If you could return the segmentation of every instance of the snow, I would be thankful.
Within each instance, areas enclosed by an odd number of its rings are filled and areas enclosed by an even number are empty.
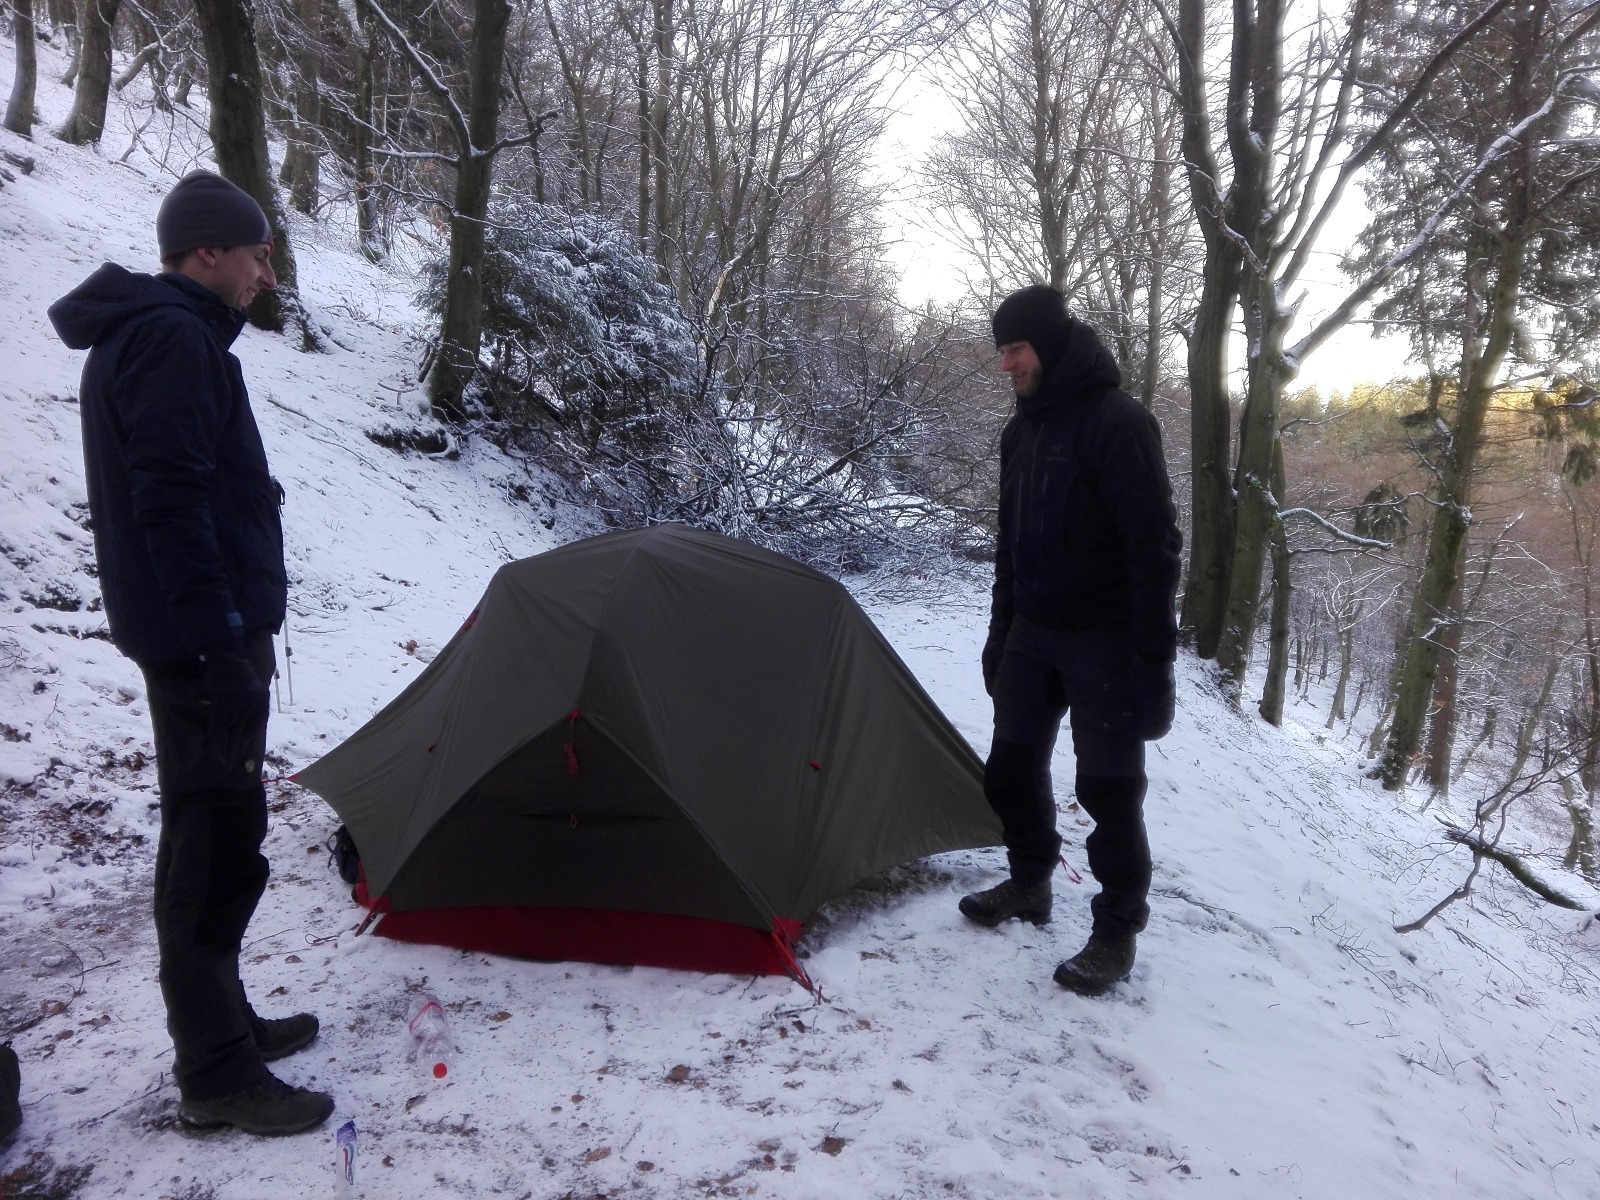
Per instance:
[[[309,1006],[324,1022],[314,1046],[278,1065],[284,1078],[333,1090],[338,1112],[318,1133],[272,1141],[178,1127],[148,909],[158,820],[142,678],[104,639],[87,533],[74,391],[81,361],[49,332],[44,309],[107,258],[148,270],[154,209],[170,180],[139,150],[123,166],[113,131],[99,153],[54,142],[47,121],[33,145],[0,133],[0,147],[34,155],[38,170],[0,189],[0,320],[7,332],[0,398],[0,1020],[22,1056],[24,1127],[0,1166],[14,1188],[43,1178],[80,1197],[309,1197],[333,1191],[336,1127],[357,1122],[356,1194],[370,1198],[754,1195],[787,1198],[1261,1197],[1590,1198],[1600,1193],[1600,931],[1594,917],[1545,907],[1488,864],[1476,894],[1411,936],[1392,933],[1457,886],[1468,867],[1415,797],[1393,798],[1360,777],[1360,730],[1324,733],[1319,710],[1293,706],[1282,732],[1226,708],[1198,663],[1182,661],[1175,732],[1151,749],[1148,821],[1157,862],[1150,923],[1132,979],[1101,1000],[1065,994],[1049,972],[1082,943],[1092,885],[1058,873],[1055,923],[981,930],[956,914],[960,894],[998,879],[1001,853],[975,850],[908,865],[825,906],[804,942],[822,1002],[789,981],[496,958],[353,935],[359,917],[322,847],[337,821],[320,800],[282,780],[271,784],[273,880],[249,933],[242,969],[256,1004],[270,1016]],[[548,481],[469,438],[456,459],[387,451],[364,432],[417,426],[415,276],[368,265],[346,235],[297,225],[303,290],[335,348],[305,356],[284,339],[248,330],[238,345],[274,470],[286,486],[293,611],[279,660],[293,649],[270,734],[273,770],[288,774],[361,725],[447,641],[499,564],[596,530]],[[976,664],[986,621],[983,584],[944,581],[937,601],[865,599],[874,618],[963,734],[982,750],[990,719]],[[444,1000],[459,1049],[449,1081],[435,1084],[407,1060],[403,1017],[424,990]],[[1086,821],[1072,804],[1070,747],[1055,759],[1067,861],[1081,878]],[[57,121],[70,101],[44,46],[39,106]],[[1564,875],[1561,886],[1600,907],[1593,888]]]

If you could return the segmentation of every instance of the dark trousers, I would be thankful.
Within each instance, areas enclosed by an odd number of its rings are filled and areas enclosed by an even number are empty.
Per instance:
[[[264,693],[250,730],[254,773],[227,765],[214,748],[208,732],[207,689],[200,661],[144,665],[155,742],[162,822],[155,871],[154,912],[160,959],[160,982],[175,1052],[174,1075],[184,1099],[213,1099],[246,1088],[267,1075],[252,1034],[254,1018],[238,976],[241,941],[268,880],[269,864],[260,851],[267,829],[266,795],[259,766],[264,753],[269,704]],[[275,665],[271,638],[251,640],[248,653],[261,680],[270,681]]]
[[[1079,803],[1095,824],[1085,844],[1090,869],[1101,889],[1091,903],[1094,931],[1115,938],[1142,931],[1148,921],[1148,894],[1153,868],[1141,809],[1146,787],[1143,742],[1132,732],[1131,649],[1127,635],[1113,631],[1047,629],[1020,617],[1013,622],[994,682],[995,737],[985,769],[985,795],[1002,822],[1011,873],[1020,883],[1037,884],[1048,879],[1058,860],[1061,847],[1049,765],[1062,719],[1069,718],[1076,763],[1076,792]]]

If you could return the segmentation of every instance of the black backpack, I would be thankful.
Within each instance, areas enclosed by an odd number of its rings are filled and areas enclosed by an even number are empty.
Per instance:
[[[332,857],[332,864],[345,882],[354,885],[359,878],[361,861],[359,852],[347,826],[342,825],[328,838],[327,847]]]

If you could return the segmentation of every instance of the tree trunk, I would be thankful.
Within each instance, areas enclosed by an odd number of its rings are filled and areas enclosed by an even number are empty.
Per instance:
[[[315,215],[320,183],[320,152],[317,132],[321,124],[320,70],[320,0],[298,0],[298,14],[302,41],[297,63],[299,77],[294,99],[294,116],[287,129],[287,144],[280,179],[289,189],[291,207],[307,215]]]
[[[1460,407],[1440,472],[1440,504],[1435,508],[1423,574],[1414,596],[1401,665],[1393,693],[1394,717],[1379,774],[1387,790],[1398,790],[1404,783],[1407,769],[1420,744],[1439,661],[1441,624],[1450,621],[1450,598],[1455,590],[1469,527],[1473,476],[1489,404],[1496,387],[1496,377],[1512,341],[1526,245],[1521,236],[1508,236],[1502,246],[1490,305],[1489,332],[1481,354],[1465,354]]]
[[[672,0],[653,0],[656,80],[652,98],[650,122],[650,143],[653,172],[654,242],[655,256],[665,275],[671,258],[669,223],[669,193],[668,126],[674,40]]]
[[[79,44],[73,106],[58,135],[61,140],[77,145],[98,143],[104,129],[109,91],[112,79],[112,34],[120,0],[79,0]]]
[[[74,87],[82,56],[82,42],[78,30],[76,10],[68,6],[64,0],[50,0],[51,25],[63,34],[69,50],[69,61],[60,81],[63,86]]]
[[[1162,86],[1156,79],[1151,85],[1152,151],[1155,160],[1152,170],[1149,200],[1153,227],[1150,234],[1149,271],[1143,367],[1139,400],[1146,410],[1152,410],[1160,377],[1163,328],[1165,320],[1164,291],[1166,284],[1166,259],[1172,204],[1170,132]]]
[[[1580,797],[1570,794],[1570,781],[1563,781],[1568,790],[1567,808],[1572,827],[1571,837],[1563,859],[1563,867],[1568,870],[1575,870],[1583,877],[1593,882],[1600,880],[1595,848],[1594,816],[1591,809],[1592,797]]]
[[[511,7],[508,0],[476,0],[469,57],[468,144],[460,147],[451,227],[449,271],[439,354],[429,379],[430,399],[440,417],[457,423],[466,419],[464,392],[475,372],[482,329],[482,269],[485,241],[484,227],[490,195],[492,158],[489,152],[497,140],[502,72]]]
[[[1227,350],[1240,283],[1242,255],[1224,230],[1224,197],[1218,192],[1220,173],[1211,150],[1208,86],[1204,71],[1205,7],[1203,0],[1180,0],[1180,102],[1183,115],[1182,147],[1188,170],[1192,206],[1200,223],[1206,245],[1201,292],[1186,351],[1191,411],[1192,523],[1189,561],[1180,620],[1201,658],[1216,658],[1223,623],[1235,533],[1236,510],[1231,475],[1231,415],[1227,379]]]
[[[316,349],[317,340],[298,298],[296,270],[287,224],[273,184],[266,140],[262,69],[255,37],[250,0],[210,0],[195,7],[205,49],[210,110],[210,135],[221,174],[256,199],[266,215],[275,238],[271,264],[277,277],[277,291],[262,291],[249,308],[251,324],[279,333],[292,321],[299,329],[302,350]]]
[[[1492,748],[1492,741],[1498,720],[1499,710],[1497,706],[1492,705],[1487,708],[1481,732],[1463,754],[1452,771],[1452,778],[1460,778],[1476,752],[1487,742]]]
[[[1326,728],[1332,729],[1336,721],[1345,719],[1345,700],[1349,681],[1352,673],[1355,620],[1359,615],[1361,607],[1358,603],[1350,619],[1339,632],[1339,671]]]
[[[1273,280],[1251,271],[1244,287],[1248,336],[1252,344],[1247,399],[1240,430],[1240,453],[1237,471],[1237,514],[1226,613],[1216,656],[1236,703],[1247,671],[1259,614],[1263,571],[1273,530],[1278,523],[1278,498],[1272,486],[1275,456],[1279,455],[1278,414],[1284,382],[1292,377],[1282,354],[1288,315],[1279,305]]]
[[[1290,635],[1291,561],[1286,532],[1282,520],[1273,515],[1270,534],[1273,590],[1270,617],[1269,658],[1266,683],[1257,711],[1270,724],[1281,727],[1285,697]],[[1280,494],[1285,485],[1281,441],[1274,444],[1272,485],[1274,494]]]
[[[1456,704],[1459,675],[1459,657],[1463,634],[1463,608],[1462,563],[1457,563],[1455,587],[1449,599],[1444,626],[1440,633],[1440,660],[1435,682],[1427,757],[1423,768],[1423,778],[1440,797],[1447,796],[1450,783],[1450,763],[1457,720]]]
[[[352,147],[352,169],[358,229],[358,241],[362,254],[370,261],[377,262],[383,257],[378,217],[376,175],[371,148],[375,116],[373,105],[373,52],[376,34],[367,0],[355,0],[350,34],[352,49],[352,72],[354,81]]]
[[[1542,722],[1560,673],[1561,655],[1557,649],[1552,654],[1540,694],[1519,725],[1512,765],[1506,776],[1509,788],[1514,788],[1532,756],[1535,737]],[[1495,814],[1503,801],[1497,797],[1477,811],[1480,822]],[[1559,622],[1552,639],[1552,644],[1559,644],[1561,635]]]
[[[10,0],[14,13],[14,25],[16,49],[14,79],[4,121],[4,128],[23,137],[31,137],[34,116],[37,73],[36,35],[32,0]]]

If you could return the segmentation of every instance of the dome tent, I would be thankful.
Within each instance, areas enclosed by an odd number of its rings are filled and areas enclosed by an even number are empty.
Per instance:
[[[841,584],[798,563],[723,535],[666,525],[590,538],[500,568],[464,626],[421,675],[369,723],[296,777],[335,808],[359,846],[368,891],[384,935],[521,956],[800,976],[789,948],[804,919],[838,891],[888,866],[932,853],[1000,842],[999,824],[982,795],[982,764]]]

